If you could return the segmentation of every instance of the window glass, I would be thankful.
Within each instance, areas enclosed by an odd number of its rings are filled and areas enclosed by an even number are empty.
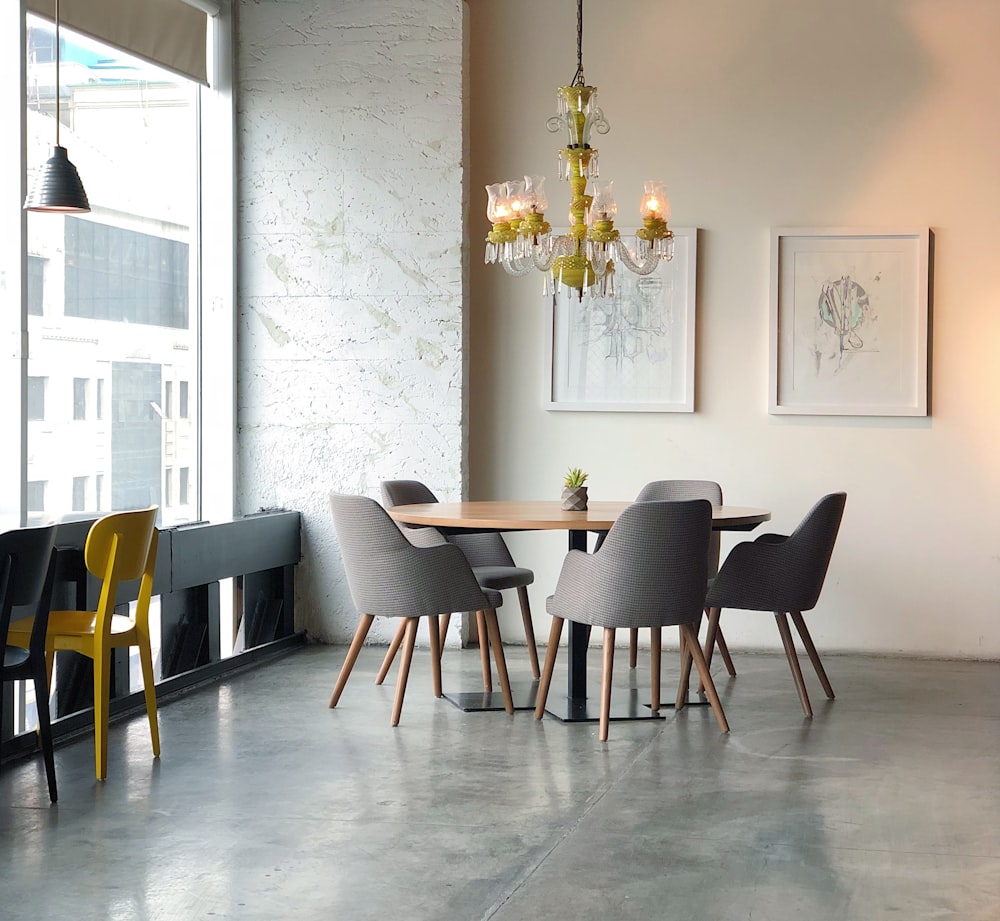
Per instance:
[[[45,399],[46,381],[45,377],[29,376],[27,382],[27,417],[29,421],[41,421],[45,419]]]
[[[29,481],[27,484],[27,507],[29,512],[41,512],[45,506],[45,499],[46,485],[45,481]]]
[[[88,382],[85,378],[73,378],[73,420],[82,420],[86,419],[87,388]]]
[[[46,259],[29,254],[27,263],[28,275],[27,283],[28,297],[28,313],[32,316],[43,316],[44,293],[43,288]]]
[[[46,421],[44,426],[28,426],[28,480],[52,485],[35,493],[29,524],[89,509],[92,501],[103,511],[162,505],[159,524],[168,525],[196,517],[197,496],[184,506],[161,494],[171,480],[167,468],[194,466],[198,452],[196,419],[179,439],[173,429],[174,379],[196,380],[198,357],[195,242],[198,186],[197,86],[192,83],[61,27],[60,140],[79,173],[91,205],[90,214],[68,215],[28,212],[29,292],[29,418]],[[27,16],[27,138],[29,187],[54,142],[56,109],[52,24]]]
[[[72,496],[72,508],[73,512],[80,511],[86,510],[86,493],[88,480],[87,476],[73,477]]]

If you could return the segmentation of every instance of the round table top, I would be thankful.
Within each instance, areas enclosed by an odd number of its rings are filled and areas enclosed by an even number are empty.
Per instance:
[[[608,531],[621,513],[632,502],[596,501],[590,502],[586,511],[563,511],[560,501],[520,501],[492,500],[448,503],[430,503],[394,506],[388,513],[394,520],[410,524],[441,527],[492,530],[579,530]],[[760,508],[722,505],[713,507],[713,528],[717,530],[750,529],[770,519],[770,512]]]

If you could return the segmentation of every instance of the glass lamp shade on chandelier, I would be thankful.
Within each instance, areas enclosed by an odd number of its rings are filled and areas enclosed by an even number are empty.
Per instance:
[[[499,263],[510,274],[523,277],[535,269],[545,273],[546,294],[554,293],[553,285],[569,289],[580,299],[593,295],[613,297],[615,268],[620,264],[637,275],[650,275],[661,261],[673,257],[673,233],[668,229],[669,205],[662,181],[646,181],[639,209],[643,225],[637,232],[634,251],[628,247],[613,224],[618,211],[610,181],[600,183],[598,150],[591,146],[591,133],[606,134],[611,128],[597,102],[597,88],[586,84],[582,64],[583,0],[577,0],[577,70],[572,83],[557,90],[558,112],[545,123],[550,132],[565,131],[566,143],[558,158],[559,179],[569,182],[571,193],[569,213],[570,228],[567,234],[553,235],[544,214],[548,206],[543,177],[532,176],[487,185],[487,217],[494,227],[486,239],[485,263]],[[593,194],[588,194],[588,180],[593,180]]]

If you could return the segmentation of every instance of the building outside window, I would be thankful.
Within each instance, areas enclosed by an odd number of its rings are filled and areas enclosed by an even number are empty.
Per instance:
[[[189,395],[189,382],[185,380],[179,381],[179,417],[182,419],[189,419],[189,407],[188,403]]]
[[[163,411],[166,418],[171,420],[173,417],[173,381],[167,380],[164,384],[164,402]]]
[[[181,467],[179,470],[179,502],[182,506],[190,504],[190,496],[189,491],[190,485],[189,481],[190,475],[190,467]]]
[[[104,511],[104,498],[103,494],[104,478],[104,473],[99,473],[95,475],[95,511],[100,512]]]
[[[96,385],[95,408],[95,418],[101,421],[104,417],[103,413],[104,401],[104,378],[96,378]]]
[[[174,503],[173,476],[173,467],[166,467],[164,473],[164,503],[167,508],[171,508]]]

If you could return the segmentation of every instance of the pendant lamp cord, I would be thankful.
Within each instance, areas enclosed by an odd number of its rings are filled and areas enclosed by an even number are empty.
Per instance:
[[[56,128],[56,147],[60,146],[60,114],[59,110],[60,100],[60,84],[59,80],[60,60],[60,50],[59,25],[60,21],[59,0],[55,0],[55,106]]]
[[[578,66],[571,86],[586,86],[584,75],[583,66],[582,45],[583,41],[583,0],[577,0],[577,58]]]

